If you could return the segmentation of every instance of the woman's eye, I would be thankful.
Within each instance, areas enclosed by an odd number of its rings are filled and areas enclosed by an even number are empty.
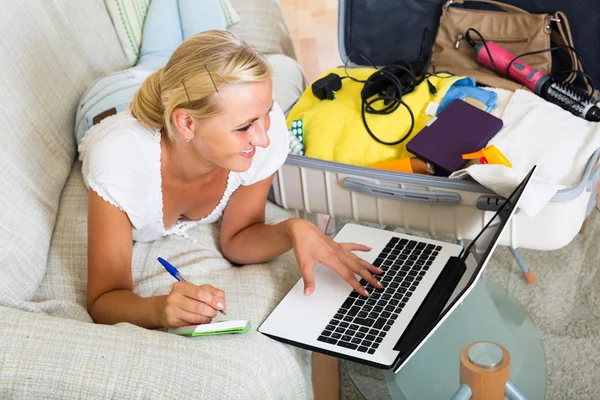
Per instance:
[[[252,125],[253,124],[250,124],[246,126],[241,128],[237,129],[237,131],[248,131]]]

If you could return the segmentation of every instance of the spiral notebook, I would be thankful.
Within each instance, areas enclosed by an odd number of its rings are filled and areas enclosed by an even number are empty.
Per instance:
[[[186,326],[168,329],[168,332],[187,337],[210,335],[238,333],[247,333],[251,328],[251,322],[246,320],[234,320],[232,321],[226,321],[207,324]]]
[[[458,99],[452,102],[441,112],[428,123],[407,145],[407,150],[420,158],[433,164],[440,175],[447,175],[464,167],[468,161],[462,158],[463,154],[475,152],[484,148],[493,137],[499,132],[503,125],[502,120],[476,107]]]

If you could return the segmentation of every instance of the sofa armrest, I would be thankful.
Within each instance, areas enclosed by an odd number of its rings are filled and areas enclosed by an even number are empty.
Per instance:
[[[224,335],[196,338],[185,338],[163,332],[144,329],[128,324],[109,326],[53,317],[0,307],[0,398],[53,398],[67,394],[73,398],[252,398],[269,399],[292,398],[312,398],[310,374],[306,374],[307,352],[270,340],[254,330],[244,335]]]
[[[265,56],[271,65],[273,73],[273,93],[274,97],[285,113],[291,108],[300,97],[304,91],[307,85],[307,80],[301,67],[296,60],[282,54],[266,54]]]
[[[229,28],[228,30],[255,46],[263,53],[268,54],[283,54],[294,59],[296,59],[293,43],[278,0],[231,0],[232,5],[240,16],[241,20]]]

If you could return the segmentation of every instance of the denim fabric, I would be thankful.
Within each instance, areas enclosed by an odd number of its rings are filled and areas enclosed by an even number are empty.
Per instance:
[[[179,7],[177,0],[151,0],[143,27],[142,40],[140,51],[140,58],[137,63],[135,68],[142,65],[151,65],[154,57],[164,58],[168,59],[172,53],[182,42],[183,38]],[[157,69],[163,66],[158,64],[158,67],[149,69]]]
[[[127,110],[134,95],[146,77],[154,71],[133,70],[131,69],[112,74],[97,80],[83,97],[77,109],[75,131],[77,143],[79,145],[85,134],[93,125],[93,118],[97,115],[105,111],[114,107],[118,113]]]
[[[477,87],[474,78],[466,77],[468,78],[461,79],[455,82],[450,88],[442,100],[437,110],[437,114],[444,110],[453,100],[458,99],[464,100],[466,98],[472,98],[477,100],[486,105],[485,111],[490,112],[495,108],[498,97],[498,95],[494,92]]]
[[[183,37],[187,38],[196,34],[202,31],[214,29],[221,30],[226,30],[227,23],[219,0],[179,0],[179,7],[181,24]],[[197,5],[201,3],[201,8]]]

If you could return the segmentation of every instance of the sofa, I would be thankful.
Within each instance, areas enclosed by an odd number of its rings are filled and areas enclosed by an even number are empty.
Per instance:
[[[155,259],[165,257],[196,283],[209,283],[227,292],[228,316],[219,318],[251,320],[252,330],[245,334],[185,338],[159,330],[148,330],[124,322],[113,326],[94,324],[86,309],[87,241],[87,193],[82,179],[73,132],[77,103],[91,82],[97,78],[129,66],[103,0],[7,0],[0,10],[0,138],[0,202],[0,399],[15,398],[120,398],[292,399],[312,397],[309,352],[271,340],[256,329],[300,276],[292,251],[267,264],[235,267],[219,253],[219,224],[199,226],[189,232],[195,242],[171,235],[153,243],[134,243],[132,267],[135,292],[144,297],[169,293],[174,280]],[[303,73],[294,58],[293,46],[277,0],[234,0],[230,1],[242,20],[229,29],[264,52],[274,69],[274,97],[284,110],[291,106],[304,90]],[[268,202],[267,223],[275,223],[291,217],[291,213]]]

